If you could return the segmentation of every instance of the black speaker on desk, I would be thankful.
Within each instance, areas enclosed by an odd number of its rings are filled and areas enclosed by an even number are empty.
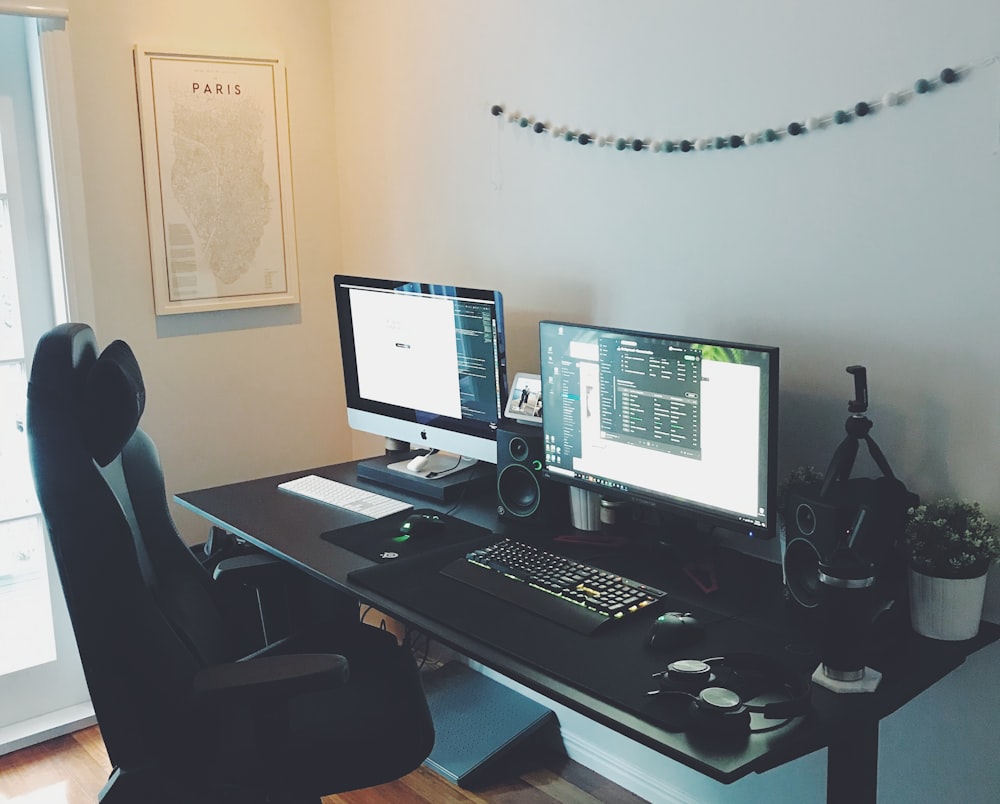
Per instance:
[[[832,554],[837,543],[838,535],[845,532],[850,526],[851,511],[833,501],[824,500],[813,494],[789,491],[785,524],[785,542],[782,546],[782,564],[786,595],[792,603],[807,609],[815,608],[818,604],[820,595],[819,566],[822,559]]]
[[[568,495],[566,487],[543,478],[544,452],[543,432],[540,427],[509,422],[504,422],[497,431],[497,513],[504,521],[537,521],[542,520],[554,522],[568,519]]]
[[[904,528],[908,508],[919,504],[919,498],[894,477],[852,479],[832,483],[825,496],[814,490],[788,493],[785,543],[782,547],[782,564],[786,595],[795,606],[808,610],[816,609],[821,599],[820,563],[833,555],[838,544],[848,543],[860,558],[872,564],[877,580],[875,595],[889,601],[899,598],[904,584],[903,563],[894,548]]]

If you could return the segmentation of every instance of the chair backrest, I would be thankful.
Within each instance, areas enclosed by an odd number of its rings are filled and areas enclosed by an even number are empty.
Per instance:
[[[191,740],[192,677],[205,664],[236,659],[223,616],[213,598],[208,577],[178,535],[169,516],[159,460],[151,440],[137,427],[146,400],[142,377],[130,348],[118,340],[98,355],[94,333],[84,324],[63,324],[42,336],[34,355],[28,389],[27,426],[32,471],[97,718],[113,765],[126,769],[164,760],[182,743]]]

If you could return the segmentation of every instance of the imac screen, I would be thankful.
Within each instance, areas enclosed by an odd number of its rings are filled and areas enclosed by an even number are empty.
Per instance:
[[[352,428],[425,447],[496,463],[496,431],[507,396],[506,366],[501,295],[497,291],[337,275],[334,280],[349,422]]]
[[[540,354],[545,414],[543,421],[545,475],[607,496],[650,505],[700,524],[718,526],[758,537],[774,536],[777,434],[778,349],[774,348],[545,321],[540,323]]]

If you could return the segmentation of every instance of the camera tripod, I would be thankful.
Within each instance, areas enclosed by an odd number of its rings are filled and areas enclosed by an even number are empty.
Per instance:
[[[868,409],[868,393],[865,366],[855,365],[847,367],[846,371],[854,376],[855,384],[855,399],[848,401],[848,410],[851,414],[845,422],[846,436],[836,449],[826,472],[820,494],[820,498],[826,497],[835,481],[848,481],[859,449],[859,442],[864,440],[872,458],[885,477],[890,478],[895,477],[882,451],[869,433],[873,425],[871,420],[862,414]]]

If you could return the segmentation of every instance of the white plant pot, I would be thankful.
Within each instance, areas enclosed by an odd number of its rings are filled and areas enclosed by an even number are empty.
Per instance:
[[[968,579],[957,579],[934,577],[917,572],[910,568],[909,576],[911,623],[915,631],[921,635],[940,640],[956,641],[969,639],[977,635],[981,621],[987,576]]]

